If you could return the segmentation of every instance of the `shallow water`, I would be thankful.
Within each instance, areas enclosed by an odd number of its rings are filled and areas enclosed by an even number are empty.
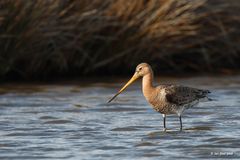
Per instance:
[[[227,159],[240,159],[240,116],[239,112],[240,104],[240,76],[234,76],[232,77],[207,77],[185,78],[173,79],[175,78],[161,78],[156,81],[166,83],[175,83],[202,88],[209,88],[212,92],[211,96],[215,101],[202,103],[197,106],[186,111],[183,117],[183,131],[179,132],[179,124],[178,119],[175,115],[167,117],[167,132],[162,132],[162,116],[151,108],[145,100],[141,92],[140,80],[132,86],[111,103],[106,103],[127,80],[111,80],[112,83],[69,83],[52,85],[40,84],[6,84],[1,86],[0,93],[0,159],[77,159],[92,159],[90,160],[107,159],[172,159],[176,158],[189,159],[216,159],[220,158]]]

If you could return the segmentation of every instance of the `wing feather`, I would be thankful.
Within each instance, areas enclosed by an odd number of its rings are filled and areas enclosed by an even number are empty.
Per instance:
[[[207,90],[203,90],[189,87],[182,86],[170,85],[165,88],[167,102],[172,103],[178,105],[183,105],[188,104],[192,102],[206,97],[208,93],[211,93]]]

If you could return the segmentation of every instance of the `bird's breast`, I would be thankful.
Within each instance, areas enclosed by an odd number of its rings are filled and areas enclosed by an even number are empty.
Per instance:
[[[144,95],[146,99],[152,106],[157,112],[163,113],[168,104],[166,101],[165,95],[166,95],[164,90],[158,90],[156,89],[151,92],[146,93],[148,94],[145,93]]]

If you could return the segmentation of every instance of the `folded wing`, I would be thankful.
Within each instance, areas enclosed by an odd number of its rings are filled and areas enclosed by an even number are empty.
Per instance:
[[[189,87],[181,86],[171,85],[165,88],[166,96],[166,100],[170,103],[178,105],[178,106],[183,105],[189,104],[193,102],[201,99],[207,97],[207,94],[210,93],[208,90],[203,90]]]

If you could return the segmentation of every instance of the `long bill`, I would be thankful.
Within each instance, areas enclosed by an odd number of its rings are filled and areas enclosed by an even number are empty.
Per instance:
[[[140,77],[135,73],[129,81],[118,91],[118,93],[113,96],[108,102],[109,103],[115,98],[122,92],[131,84]]]

